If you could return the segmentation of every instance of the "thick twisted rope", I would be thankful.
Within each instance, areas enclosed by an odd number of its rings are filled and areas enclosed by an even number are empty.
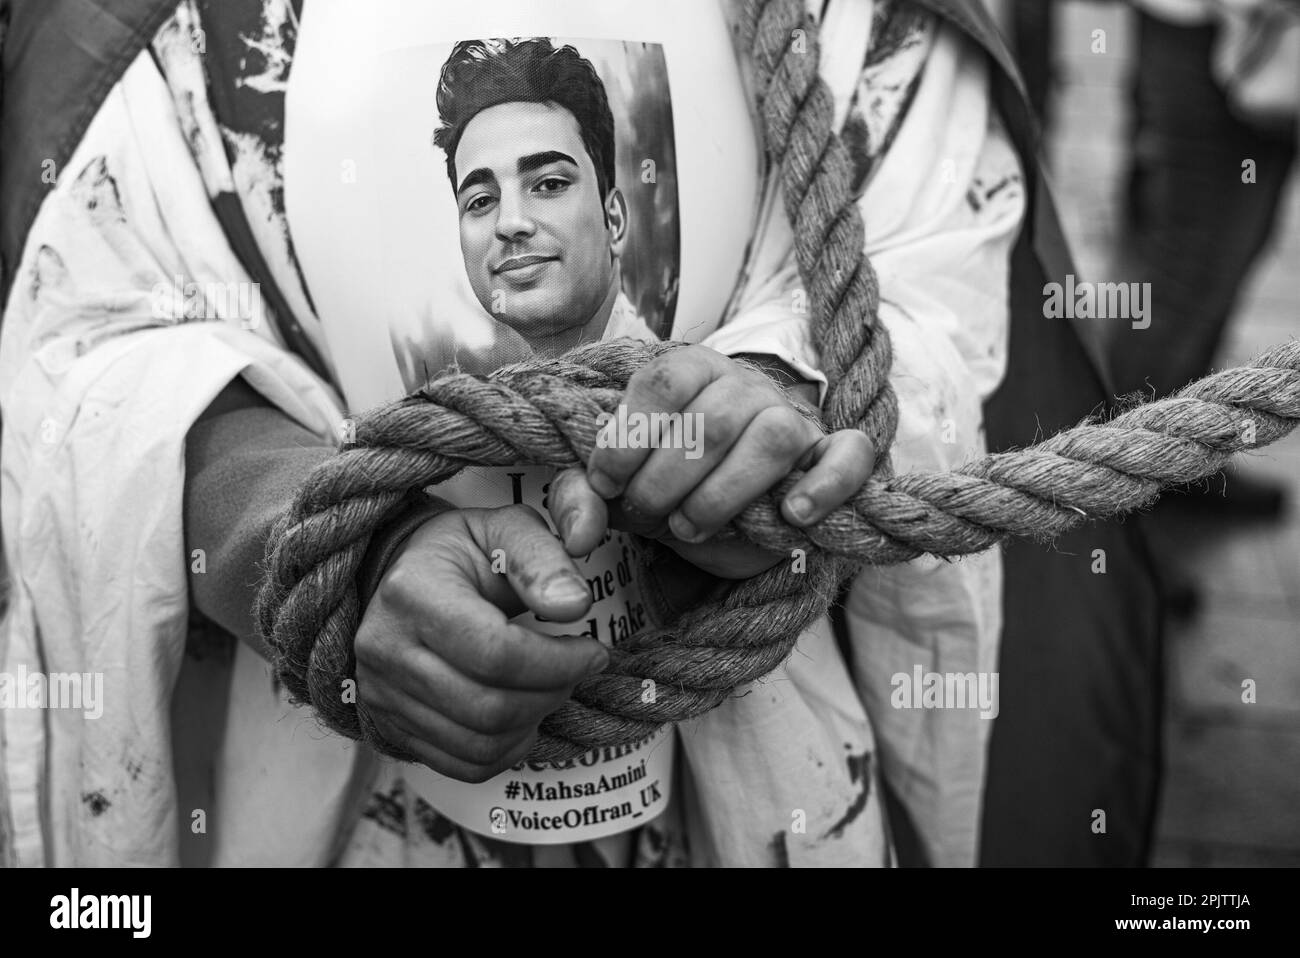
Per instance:
[[[281,654],[280,675],[296,699],[312,702],[331,728],[364,738],[364,713],[338,707],[340,679],[351,672],[349,645],[356,623],[355,573],[372,531],[388,518],[406,490],[446,480],[467,466],[542,465],[565,467],[586,463],[595,445],[599,415],[616,409],[629,376],[657,355],[681,345],[619,340],[579,347],[559,359],[535,360],[503,368],[484,378],[462,374],[439,377],[411,396],[375,409],[356,419],[356,441],[314,471],[272,535],[260,614],[263,633]],[[746,507],[729,528],[767,549],[877,564],[900,563],[925,553],[949,557],[982,551],[1011,536],[1051,539],[1089,520],[1114,517],[1147,506],[1165,487],[1196,481],[1221,470],[1234,454],[1274,443],[1300,423],[1300,341],[1273,348],[1251,364],[1202,378],[1170,397],[1134,408],[1107,422],[1085,422],[1026,449],[985,456],[955,471],[873,478],[847,503],[807,530],[789,526],[779,505],[798,472]],[[571,701],[546,719],[536,757],[560,759],[593,747],[628,743],[667,722],[698,716],[721,703],[737,686],[767,674],[782,662],[795,638],[829,607],[840,581],[825,565],[809,561],[803,574],[790,562],[736,586],[722,602],[696,609],[669,627],[650,631],[615,649],[607,672],[580,683]],[[656,702],[642,702],[642,679],[658,684]]]
[[[768,152],[777,163],[824,368],[831,383],[825,406],[829,428],[860,428],[872,439],[883,467],[852,501],[808,530],[786,524],[778,508],[796,473],[747,508],[728,529],[777,552],[804,549],[806,566],[787,563],[737,585],[722,599],[614,648],[608,670],[577,685],[571,700],[543,721],[532,759],[561,760],[593,748],[634,742],[668,722],[693,718],[721,704],[736,688],[771,672],[787,657],[799,635],[828,608],[844,578],[865,562],[894,564],[927,552],[947,556],[980,551],[1011,535],[1052,537],[1089,518],[1102,518],[1147,505],[1163,486],[1211,475],[1235,452],[1276,440],[1300,419],[1300,344],[1281,346],[1250,366],[1209,377],[1168,399],[1134,409],[1107,423],[1086,423],[1027,450],[986,457],[953,473],[890,477],[887,453],[898,417],[888,381],[890,343],[878,324],[876,279],[864,254],[863,223],[848,190],[848,155],[831,129],[831,96],[817,75],[816,31],[798,0],[747,3],[742,34],[755,67]],[[354,576],[375,529],[391,519],[407,491],[446,480],[467,466],[583,464],[594,447],[599,414],[616,410],[630,376],[653,357],[679,346],[622,340],[585,345],[557,359],[536,359],[480,377],[456,374],[439,377],[411,396],[357,417],[355,439],[311,475],[268,538],[265,577],[256,608],[261,635],[276,652],[278,673],[294,700],[311,703],[325,725],[396,755],[378,736],[363,705],[344,704],[340,682],[355,672],[352,645],[359,615]],[[642,702],[642,680],[656,682],[655,702]]]
[[[897,423],[897,404],[888,381],[891,357],[888,337],[877,321],[878,293],[875,275],[864,253],[866,233],[850,188],[851,160],[833,127],[833,99],[819,73],[818,33],[801,0],[745,0],[739,31],[753,68],[767,155],[778,166],[785,210],[794,230],[796,259],[808,292],[814,333],[829,386],[824,414],[831,429],[859,428],[876,448],[879,475],[889,474],[889,450]],[[705,608],[637,651],[619,650],[606,673],[578,686],[571,701],[544,722],[533,758],[566,758],[594,746],[634,740],[671,718],[685,718],[714,708],[738,685],[771,671],[788,655],[800,631],[824,609],[857,563],[841,555],[811,550],[802,576],[774,570],[736,586],[725,602]],[[438,447],[421,446],[413,464],[401,435],[386,434],[380,459],[363,464],[344,454],[355,474],[345,477],[335,470],[317,486],[314,475],[267,543],[267,574],[256,609],[263,636],[277,654],[277,671],[296,700],[310,701],[326,724],[348,736],[364,738],[388,752],[362,707],[340,702],[339,679],[351,673],[358,608],[353,577],[374,528],[390,517],[404,490],[436,482]],[[518,430],[517,406],[490,387],[483,421]],[[638,673],[649,671],[664,688],[672,686],[668,707],[642,709]],[[487,465],[513,443],[503,439],[482,449],[467,449],[458,464]],[[753,628],[728,644],[722,638],[739,620],[752,620]],[[400,474],[406,483],[401,493],[386,483]],[[347,488],[354,494],[348,502],[330,495]],[[614,382],[624,385],[631,370],[624,369]],[[358,430],[357,444],[370,443],[365,430]],[[417,477],[418,466],[434,467],[433,472]],[[516,446],[514,462],[527,461]],[[337,534],[313,538],[326,529]]]

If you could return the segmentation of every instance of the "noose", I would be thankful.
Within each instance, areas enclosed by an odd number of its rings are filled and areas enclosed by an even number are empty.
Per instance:
[[[950,556],[982,551],[1011,535],[1050,538],[1088,519],[1114,516],[1149,503],[1163,487],[1215,473],[1233,454],[1280,439],[1300,420],[1300,342],[1278,347],[1250,366],[1207,377],[1167,399],[1139,407],[1108,423],[1086,423],[1027,450],[991,455],[951,473],[892,476],[887,458],[899,415],[888,379],[891,357],[888,337],[877,321],[878,283],[864,250],[863,221],[849,190],[849,155],[833,130],[832,98],[818,73],[817,31],[800,0],[746,0],[740,36],[753,64],[768,158],[777,165],[800,272],[809,295],[814,333],[830,388],[823,409],[829,429],[861,428],[876,446],[878,471],[853,500],[807,530],[786,524],[779,505],[796,472],[747,507],[727,529],[777,553],[804,550],[804,569],[787,562],[735,586],[722,598],[617,646],[605,672],[578,683],[571,699],[544,719],[530,759],[560,761],[598,747],[625,744],[715,708],[741,686],[777,669],[807,626],[826,613],[841,584],[865,562],[903,562],[923,553]],[[340,684],[356,672],[352,646],[360,615],[354,577],[374,531],[395,516],[407,491],[446,480],[468,465],[581,465],[591,456],[600,414],[614,411],[632,374],[652,359],[682,344],[618,340],[584,345],[556,359],[536,359],[503,368],[486,377],[444,374],[404,399],[378,407],[355,419],[355,439],[311,474],[271,531],[255,614],[281,680],[295,701],[310,704],[329,728],[405,759],[378,734],[363,703],[343,703]],[[641,701],[644,680],[655,682],[654,702]],[[1250,421],[1254,442],[1244,439],[1244,421]]]

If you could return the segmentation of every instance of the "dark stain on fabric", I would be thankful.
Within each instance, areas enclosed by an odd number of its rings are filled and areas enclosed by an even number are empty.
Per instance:
[[[843,832],[865,809],[870,793],[870,774],[872,753],[868,751],[858,755],[848,755],[846,759],[851,783],[860,784],[859,792],[844,814],[825,834],[824,838],[838,838]]]
[[[66,286],[68,282],[68,271],[60,254],[50,245],[41,245],[38,250],[30,274],[30,299],[34,302],[38,301],[42,290],[47,288],[58,289]]]
[[[643,828],[638,838],[638,853],[639,863],[644,867],[662,868],[667,866],[669,845],[668,837],[654,822]]]
[[[475,868],[481,867],[478,853],[475,848],[471,835],[461,828],[457,827],[455,832],[466,867]]]
[[[93,817],[98,817],[104,813],[112,804],[104,795],[101,791],[95,791],[82,793],[81,800]]]
[[[441,814],[421,797],[416,796],[412,814],[423,835],[436,844],[442,845],[451,840],[456,842],[462,855],[464,867],[478,868],[488,864],[498,863],[504,867],[528,867],[532,865],[532,855],[530,846],[502,842],[472,833],[458,826]],[[393,794],[401,793],[400,784]],[[400,834],[405,835],[405,823]]]
[[[86,165],[73,183],[73,193],[81,203],[96,223],[125,223],[126,219],[115,178],[109,173],[106,156],[97,156]]]
[[[478,848],[484,864],[496,864],[504,868],[530,868],[534,866],[533,846],[502,841],[485,836],[474,835],[462,829],[462,834],[473,837]]]
[[[774,857],[774,866],[781,868],[789,868],[790,864],[789,853],[787,845],[787,836],[784,830],[777,831],[769,845],[771,851]]]
[[[125,770],[130,777],[132,781],[137,781],[143,770],[143,763],[136,761],[128,760],[124,766]]]
[[[406,811],[402,783],[398,782],[388,794],[373,792],[361,818],[372,820],[380,828],[403,837],[407,835]]]
[[[422,798],[417,797],[414,806],[414,817],[422,832],[430,841],[440,845],[447,841],[455,835],[456,827],[451,821],[441,815]]]

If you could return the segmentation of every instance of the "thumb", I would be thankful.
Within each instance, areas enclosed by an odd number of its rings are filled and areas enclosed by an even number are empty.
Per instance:
[[[599,545],[607,530],[608,520],[607,504],[588,483],[585,467],[575,466],[564,470],[552,481],[548,497],[548,508],[555,526],[559,529],[568,553],[575,557],[589,554]]]
[[[515,505],[486,511],[483,517],[483,534],[488,554],[504,557],[504,575],[510,591],[526,609],[548,620],[566,622],[577,620],[590,609],[592,602],[588,586],[559,538],[552,533],[539,513],[526,505]]]

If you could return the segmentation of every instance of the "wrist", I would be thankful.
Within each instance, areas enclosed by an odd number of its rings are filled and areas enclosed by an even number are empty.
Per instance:
[[[820,386],[818,382],[807,379],[780,358],[769,354],[741,353],[730,357],[734,360],[741,360],[751,363],[766,375],[789,397],[793,398],[815,410],[819,408]]]
[[[359,566],[356,578],[360,613],[363,614],[388,569],[414,532],[426,522],[457,507],[452,503],[414,488],[407,493],[403,507],[393,519],[375,531]]]

